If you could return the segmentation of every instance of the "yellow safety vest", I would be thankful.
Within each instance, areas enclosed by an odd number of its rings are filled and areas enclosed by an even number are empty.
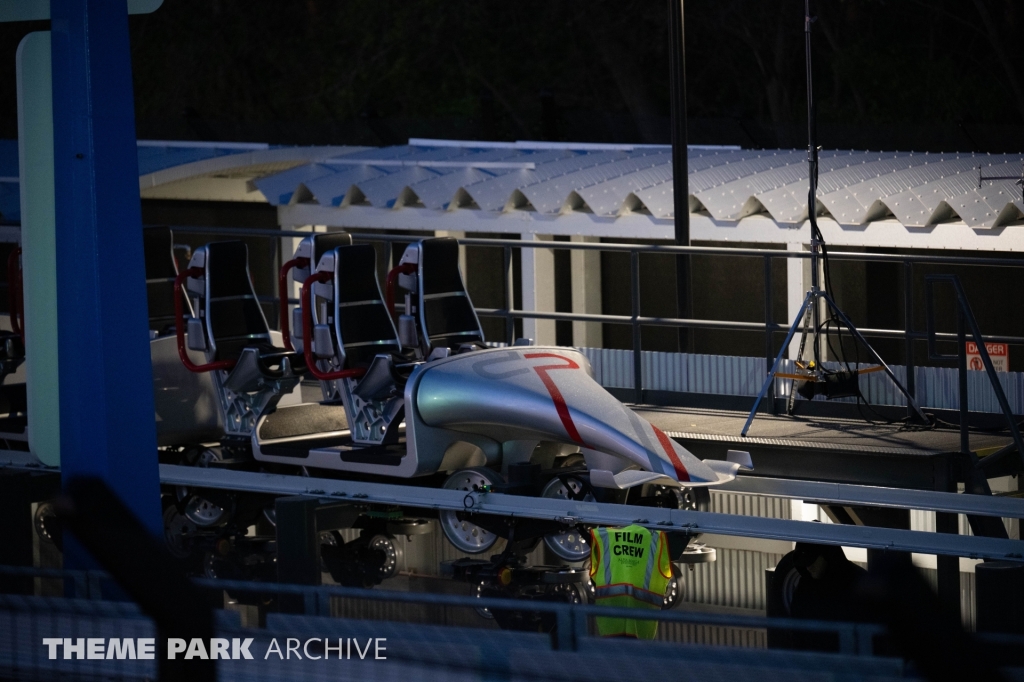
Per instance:
[[[591,560],[590,577],[595,588],[596,604],[603,606],[629,607],[655,609],[662,608],[669,580],[672,576],[667,539],[662,531],[653,532],[636,524],[623,528],[596,528],[591,530]],[[596,617],[598,631],[601,636],[630,636],[642,639],[654,639],[658,621],[641,619]]]

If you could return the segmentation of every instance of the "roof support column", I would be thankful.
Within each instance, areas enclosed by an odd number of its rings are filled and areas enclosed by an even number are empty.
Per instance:
[[[521,298],[523,311],[555,312],[555,289],[554,256],[552,250],[547,248],[521,248]],[[539,345],[554,345],[556,340],[555,321],[523,318],[523,337],[533,339]],[[522,234],[520,239],[527,242],[552,242],[552,235]]]
[[[807,258],[788,258],[787,263],[787,296],[788,324],[792,324],[811,286],[811,260]],[[804,361],[813,359],[811,351],[814,334],[808,333],[805,346]],[[796,359],[799,351],[799,334],[793,338],[795,342],[790,344],[789,359]],[[802,243],[789,243],[786,249],[790,251],[807,251],[807,246]],[[825,320],[828,312],[823,301],[819,299],[817,303],[820,308],[820,319]],[[828,351],[826,342],[821,344],[820,353],[822,361],[828,360]],[[819,272],[820,281],[824,281],[823,274]]]
[[[805,283],[805,259],[790,258],[786,260],[787,266],[787,323],[791,325],[802,307],[808,288],[809,278]],[[805,247],[801,242],[787,244],[787,251],[804,251]],[[798,344],[791,343],[788,355],[790,359],[796,359],[798,352]]]
[[[602,314],[601,268],[601,255],[600,251],[584,250],[571,250],[570,254],[571,270],[572,312],[579,314]],[[585,322],[573,321],[573,344],[577,347],[601,348],[603,344],[603,327],[601,322]],[[575,243],[600,243],[600,238],[573,235],[570,240]]]
[[[54,205],[54,136],[51,73],[51,37],[49,32],[34,32],[25,36],[17,51],[18,135],[20,164],[21,231],[26,339],[30,349],[25,358],[28,421],[27,432],[30,451],[43,463],[55,466],[60,464],[60,430],[54,427],[60,418],[57,331],[58,314],[54,303],[57,297],[57,273]]]
[[[51,0],[51,9],[56,243],[61,462],[64,483],[77,476],[95,476],[105,481],[153,534],[162,534],[151,359],[150,355],[131,60],[126,3],[109,0]]]

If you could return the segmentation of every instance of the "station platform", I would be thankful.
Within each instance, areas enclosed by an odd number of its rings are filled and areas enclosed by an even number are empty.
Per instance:
[[[746,438],[740,435],[749,411],[712,408],[639,404],[623,401],[635,412],[656,426],[700,458],[724,459],[729,449],[749,451],[755,466],[751,475],[872,486],[951,492],[956,490],[960,444],[960,430],[946,426],[920,426],[899,421],[871,423],[861,418],[813,415],[773,415],[759,411]],[[968,439],[973,452],[991,451],[1009,444],[1012,439],[1007,432],[973,431]],[[319,400],[319,385],[303,383],[302,400],[309,402]]]
[[[956,470],[960,447],[960,432],[954,428],[922,427],[900,423],[869,423],[863,419],[811,416],[757,415],[746,438],[739,435],[749,413],[743,411],[648,405],[630,405],[633,410],[683,445],[699,458],[724,458],[728,449],[749,451],[755,467],[752,475],[940,491],[955,490]],[[975,432],[970,434],[971,451],[1002,447],[1012,441],[1007,434]]]

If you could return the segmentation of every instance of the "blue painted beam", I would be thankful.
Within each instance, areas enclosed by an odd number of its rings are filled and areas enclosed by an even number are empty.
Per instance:
[[[130,47],[125,0],[51,0],[51,10],[58,333],[61,464],[63,481],[82,475],[101,477],[154,534],[162,535],[149,341]]]

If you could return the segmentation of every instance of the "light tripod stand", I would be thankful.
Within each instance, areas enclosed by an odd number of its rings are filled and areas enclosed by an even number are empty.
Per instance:
[[[837,374],[825,371],[820,360],[821,303],[840,326],[848,329],[855,342],[863,344],[878,366],[847,373],[846,378],[856,382],[857,374],[883,370],[906,399],[908,405],[922,421],[928,421],[914,399],[888,366],[835,302],[828,290],[820,286],[819,268],[823,254],[827,259],[827,250],[816,220],[817,205],[816,194],[818,179],[818,149],[816,141],[816,107],[814,102],[811,45],[811,29],[813,21],[810,11],[810,0],[805,0],[805,45],[808,111],[808,150],[809,176],[808,213],[811,230],[810,249],[811,285],[753,405],[741,433],[745,437],[765,396],[777,377],[825,384]],[[798,366],[804,373],[794,374],[779,374],[778,368],[798,328],[802,330]],[[800,367],[807,330],[803,323],[808,313],[811,320],[813,362],[806,367]]]

